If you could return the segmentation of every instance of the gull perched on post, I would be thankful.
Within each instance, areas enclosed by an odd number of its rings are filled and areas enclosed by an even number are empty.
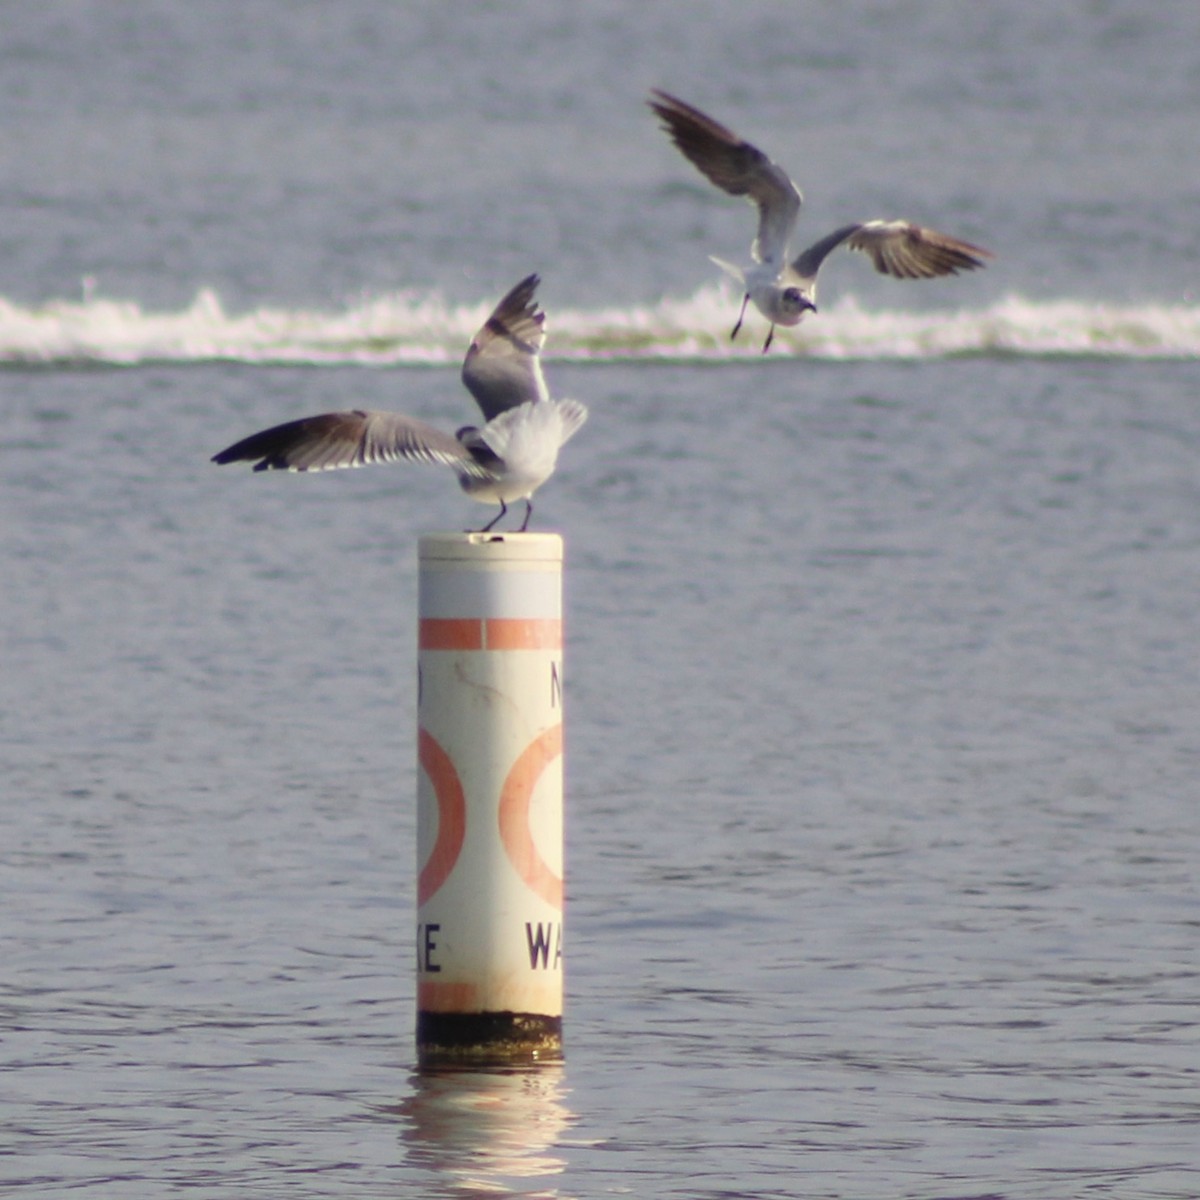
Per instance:
[[[756,147],[704,113],[667,92],[654,89],[648,103],[679,150],[709,181],[731,195],[744,196],[758,208],[759,228],[751,249],[752,262],[744,269],[715,257],[711,260],[728,272],[744,290],[743,304],[730,338],[737,336],[750,300],[772,324],[762,350],[770,348],[776,325],[795,326],[809,312],[816,312],[817,275],[826,257],[841,244],[870,256],[878,273],[901,279],[931,278],[982,267],[990,252],[970,243],[903,220],[872,220],[845,225],[815,243],[789,262],[789,245],[803,201],[802,193],[786,172]]]
[[[256,433],[213,456],[212,462],[257,461],[254,470],[316,471],[406,460],[447,464],[456,472],[461,488],[476,501],[500,504],[500,511],[480,532],[489,531],[506,514],[508,502],[523,498],[527,509],[520,531],[526,531],[532,511],[531,495],[554,473],[559,448],[584,424],[588,409],[576,400],[551,400],[538,359],[545,335],[545,315],[533,299],[540,278],[533,273],[510,290],[475,335],[467,351],[460,376],[484,415],[483,427],[463,426],[453,435],[414,418],[394,412],[359,410],[327,413],[296,420]]]

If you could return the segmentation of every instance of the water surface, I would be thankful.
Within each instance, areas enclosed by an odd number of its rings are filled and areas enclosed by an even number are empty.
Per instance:
[[[1200,589],[1194,186],[1185,170],[1197,111],[1196,16],[1188,5],[943,6],[610,5],[417,12],[385,4],[184,6],[164,2],[131,8],[65,3],[23,10],[6,40],[0,356],[0,555],[4,600],[0,806],[2,1182],[17,1195],[332,1197],[514,1195],[1189,1199],[1197,1194],[1197,653],[1194,600]],[[507,287],[533,268],[543,273],[553,389],[588,402],[592,417],[535,503],[536,527],[563,531],[567,547],[568,1010],[566,1063],[534,1074],[416,1076],[412,1051],[416,539],[487,517],[434,467],[269,477],[209,464],[212,452],[264,424],[340,406],[402,408],[452,429],[471,417],[456,365],[474,324]],[[752,218],[693,175],[640,105],[651,84],[678,90],[764,144],[801,177],[814,234],[852,216],[911,215],[991,245],[1000,256],[986,272],[927,288],[889,284],[846,256],[823,281],[828,308],[767,357],[725,338],[737,308],[705,256],[742,252]]]

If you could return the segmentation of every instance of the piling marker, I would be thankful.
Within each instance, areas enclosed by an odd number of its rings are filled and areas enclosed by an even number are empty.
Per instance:
[[[425,535],[419,542],[417,1048],[419,1063],[521,1061],[561,1057],[563,977],[562,612],[562,538],[544,533],[458,533]]]

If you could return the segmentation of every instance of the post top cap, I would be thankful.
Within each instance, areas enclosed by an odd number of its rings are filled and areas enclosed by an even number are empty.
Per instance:
[[[563,538],[557,533],[491,531],[487,532],[450,532],[425,534],[419,538],[419,557],[422,562],[441,560],[478,563],[490,562],[503,563],[560,563],[563,556]]]

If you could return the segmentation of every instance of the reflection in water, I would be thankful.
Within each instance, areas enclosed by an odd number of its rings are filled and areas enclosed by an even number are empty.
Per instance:
[[[560,1135],[576,1118],[566,1106],[562,1063],[549,1063],[526,1068],[421,1071],[412,1076],[412,1092],[395,1109],[405,1122],[402,1133],[408,1165],[428,1169],[440,1185],[433,1194],[460,1197],[482,1193],[534,1197],[561,1197],[556,1187],[527,1191],[521,1184],[539,1177],[560,1175],[566,1162],[551,1152]]]

